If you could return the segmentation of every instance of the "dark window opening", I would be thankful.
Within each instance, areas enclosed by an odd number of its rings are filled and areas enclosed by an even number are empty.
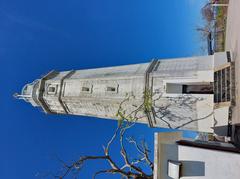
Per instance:
[[[90,88],[88,87],[82,87],[82,91],[86,92],[90,92]]]
[[[210,85],[183,85],[182,88],[182,93],[185,94],[213,94],[213,86],[212,84]]]
[[[55,93],[56,89],[55,87],[49,87],[48,90],[48,92],[53,93]]]
[[[116,88],[114,87],[107,87],[107,91],[112,92],[116,92]]]

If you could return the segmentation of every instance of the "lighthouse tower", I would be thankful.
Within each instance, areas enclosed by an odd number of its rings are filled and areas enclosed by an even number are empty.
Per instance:
[[[62,72],[52,71],[31,83],[24,86],[20,95],[15,96],[22,99],[34,106],[41,107],[47,114],[65,114],[87,116],[91,116],[109,119],[117,119],[124,118],[147,124],[151,127],[163,127],[211,132],[216,122],[215,107],[215,103],[226,102],[231,101],[230,96],[227,100],[227,96],[221,101],[222,97],[218,98],[221,90],[217,90],[219,78],[215,72],[229,67],[229,61],[226,52],[214,54],[216,55],[185,58],[171,59],[163,60],[155,59],[148,63],[120,66],[92,69],[64,71]],[[224,85],[227,86],[228,81],[226,76]],[[223,116],[227,117],[228,111],[225,111]],[[226,105],[228,110],[230,105]]]

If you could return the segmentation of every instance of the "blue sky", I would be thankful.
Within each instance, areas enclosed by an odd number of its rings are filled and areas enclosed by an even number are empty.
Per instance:
[[[1,71],[0,80],[2,85],[0,90],[1,110],[0,140],[1,144],[0,153],[0,178],[15,179],[30,179],[35,178],[35,174],[39,172],[53,171],[60,165],[55,159],[56,155],[65,160],[76,160],[80,155],[97,154],[102,151],[102,144],[106,143],[117,125],[116,121],[106,120],[88,117],[47,115],[37,109],[22,101],[15,100],[11,94],[20,91],[24,84],[30,82],[53,69],[59,70],[81,69],[147,62],[154,58],[168,58],[201,55],[201,42],[195,27],[203,23],[200,14],[200,8],[204,2],[200,0],[174,0],[170,1],[156,0],[151,1],[127,0],[104,0],[100,1],[94,0],[70,0],[66,1],[48,0],[37,1],[27,0],[18,1],[14,0],[0,0],[0,53]],[[137,125],[130,133],[138,139],[145,138],[153,152],[153,133],[164,129],[151,129],[143,125]],[[80,176],[85,179],[91,178],[93,172],[106,164],[97,162],[91,163],[84,168]],[[113,154],[116,159],[118,154],[117,146],[114,146]],[[98,178],[119,178],[119,176],[105,176]],[[185,135],[191,136],[191,132],[186,132]]]

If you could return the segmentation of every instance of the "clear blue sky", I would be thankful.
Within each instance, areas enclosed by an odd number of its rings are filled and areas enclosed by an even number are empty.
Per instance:
[[[1,106],[0,145],[0,179],[33,179],[37,172],[53,170],[59,165],[54,159],[55,154],[65,160],[72,160],[82,155],[102,153],[102,146],[109,138],[117,125],[116,121],[98,119],[89,117],[69,116],[46,115],[25,102],[16,100],[12,97],[12,93],[19,92],[24,84],[30,82],[53,69],[60,70],[81,69],[147,62],[154,58],[168,58],[201,55],[199,35],[195,30],[196,26],[201,24],[200,8],[204,1],[198,0],[155,0],[151,1],[127,0],[70,0],[66,1],[50,0],[35,1],[29,0],[0,0],[0,56],[1,72],[0,79],[1,84],[0,95]],[[137,125],[131,132],[137,139],[145,138],[151,150],[153,150],[153,133],[163,129],[151,129],[143,125]],[[91,173],[105,164],[97,162],[84,168],[80,176],[84,179],[91,178]],[[120,176],[98,176],[104,179],[108,178],[113,179]],[[117,160],[117,145],[113,153]],[[184,135],[193,135],[189,132]]]

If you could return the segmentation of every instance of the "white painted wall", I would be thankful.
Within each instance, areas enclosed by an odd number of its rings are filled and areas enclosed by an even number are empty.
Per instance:
[[[204,100],[199,100],[196,105],[197,111],[197,119],[198,127],[199,131],[203,131],[211,133],[213,132],[213,130],[212,128],[214,124],[214,107],[213,98],[213,94],[201,94],[196,96],[198,96],[198,97],[203,99]]]
[[[182,92],[182,84],[171,83],[167,83],[166,86],[166,93],[170,93],[181,94]]]
[[[195,176],[181,177],[181,179],[239,179],[240,177],[240,154],[221,151],[211,150],[193,147],[185,146],[181,146],[179,145],[178,151],[179,161],[199,161],[204,163],[204,176]],[[185,168],[185,170],[191,170],[193,171],[197,169],[193,168]],[[200,166],[199,170],[202,169]]]
[[[216,52],[218,53],[214,53],[214,68],[217,68],[227,63],[227,59],[226,52]]]
[[[170,132],[164,133],[155,133],[154,144],[154,179],[172,179],[168,175],[168,160],[179,161],[182,163],[182,176],[180,179],[240,179],[240,154],[230,152],[213,150],[195,147],[185,146],[176,144],[176,141],[183,139],[180,133]]]
[[[223,106],[225,107],[221,107],[214,110],[215,118],[217,121],[216,127],[217,126],[224,126],[228,125],[228,120],[229,106]]]

